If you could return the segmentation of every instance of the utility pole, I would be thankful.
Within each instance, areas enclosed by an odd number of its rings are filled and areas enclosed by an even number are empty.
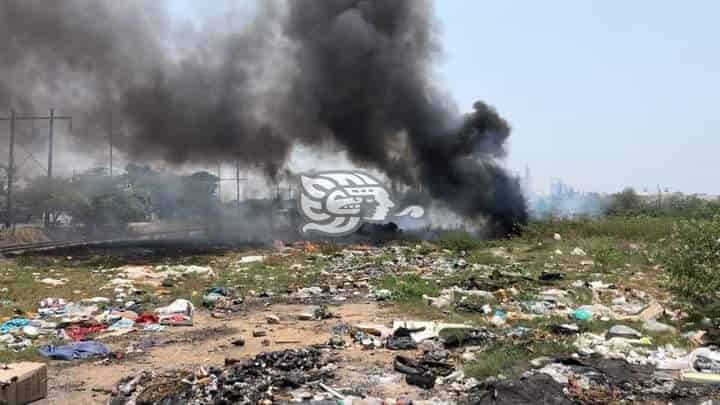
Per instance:
[[[221,189],[221,183],[222,179],[221,172],[221,163],[218,163],[217,170],[217,179],[218,177],[217,186],[217,197],[219,202],[222,202]]]
[[[113,122],[112,111],[110,111],[109,118],[109,126],[108,130],[109,134],[109,175],[111,178],[113,175]]]
[[[236,161],[235,175],[236,185],[236,207],[239,211],[240,207],[240,163],[239,159],[237,160]]]
[[[48,184],[48,188],[52,189],[52,177],[53,155],[53,151],[54,119],[66,119],[70,120],[70,129],[72,125],[71,117],[55,117],[54,109],[50,109],[49,117],[44,119],[49,119],[49,133],[48,156],[48,163],[47,172]],[[49,211],[45,213],[44,225],[47,229],[50,224],[50,213]]]
[[[53,152],[53,140],[54,118],[54,109],[50,109],[49,122],[49,132],[48,155],[48,164],[47,171],[48,183],[49,187],[52,179],[52,174]]]
[[[15,111],[11,109],[10,124],[10,134],[9,157],[7,172],[8,179],[7,192],[6,218],[5,223],[6,228],[10,228],[13,224],[12,195],[14,167],[14,154],[15,132]]]
[[[30,121],[46,119],[50,120],[49,141],[48,170],[48,178],[51,179],[52,175],[52,162],[53,136],[54,120],[60,119],[69,121],[69,130],[72,131],[72,116],[56,116],[51,108],[49,116],[39,116],[35,115],[19,116],[12,109],[10,117],[0,117],[0,121],[10,121],[11,128],[8,169],[7,217],[6,220],[6,225],[11,227],[13,221],[12,214],[12,194],[14,171],[14,153],[15,131],[16,122],[28,120]],[[46,225],[48,219],[46,216]]]

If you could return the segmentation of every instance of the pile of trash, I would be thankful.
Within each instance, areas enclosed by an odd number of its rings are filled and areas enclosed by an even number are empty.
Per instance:
[[[93,357],[107,357],[110,353],[109,347],[97,341],[134,332],[160,332],[167,326],[192,326],[195,309],[191,302],[183,299],[178,299],[165,306],[151,308],[151,304],[132,301],[120,307],[112,305],[111,300],[103,296],[83,300],[79,303],[69,302],[61,298],[46,298],[40,301],[37,314],[31,318],[17,316],[0,324],[0,344],[13,351],[21,351],[33,346],[40,347],[39,354],[49,358],[63,360],[83,359]]]
[[[194,373],[183,371],[160,375],[153,372],[144,372],[136,376],[124,379],[118,386],[111,403],[116,404],[145,403],[175,403],[198,404],[217,403],[248,404],[275,403],[276,400],[288,400],[292,398],[290,391],[332,376],[334,368],[326,353],[316,347],[262,353],[245,361],[236,362],[227,358],[225,367],[202,368]]]
[[[110,281],[110,286],[132,286],[136,284],[148,285],[153,287],[172,286],[176,280],[186,276],[193,275],[208,278],[217,276],[215,272],[210,266],[184,265],[179,265],[167,266],[163,265],[153,266],[141,266],[129,265],[113,269],[108,269],[108,271],[119,276]]]

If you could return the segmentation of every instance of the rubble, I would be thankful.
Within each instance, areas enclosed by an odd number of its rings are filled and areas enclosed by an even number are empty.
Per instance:
[[[262,353],[248,360],[231,364],[225,368],[213,367],[193,373],[182,371],[159,374],[152,372],[145,372],[121,382],[118,387],[113,403],[119,404],[140,403],[162,403],[166,401],[181,401],[188,404],[223,403],[244,404],[258,404],[281,397],[281,392],[301,387],[308,383],[318,381],[322,378],[332,375],[333,368],[324,354],[315,347],[305,349],[292,349],[276,352]]]

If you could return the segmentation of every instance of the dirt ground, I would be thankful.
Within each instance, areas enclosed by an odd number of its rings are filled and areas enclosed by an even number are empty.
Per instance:
[[[107,342],[113,350],[126,348],[131,342],[155,340],[168,343],[149,348],[126,359],[109,362],[92,360],[72,363],[54,361],[49,364],[49,378],[48,397],[36,404],[101,404],[107,402],[110,391],[114,389],[121,378],[149,369],[156,370],[180,368],[197,368],[223,364],[226,358],[244,359],[265,351],[272,351],[327,342],[331,335],[330,330],[331,326],[341,320],[350,323],[386,323],[392,320],[387,312],[374,303],[356,303],[329,307],[340,318],[320,321],[309,321],[291,320],[292,315],[309,311],[314,306],[298,305],[274,305],[229,319],[214,319],[207,311],[198,310],[193,327],[171,327],[162,332],[134,332]],[[341,352],[342,367],[338,374],[343,381],[368,383],[371,378],[367,372],[384,370],[386,375],[391,375],[393,353],[384,349],[364,351],[355,345]],[[405,393],[416,394],[416,388],[405,384],[399,376],[372,381],[375,393],[391,397]],[[276,314],[281,320],[279,324],[270,325],[266,320],[267,314]],[[253,337],[253,331],[256,327],[267,331],[267,337]],[[239,338],[245,339],[245,345],[237,347],[231,343]]]

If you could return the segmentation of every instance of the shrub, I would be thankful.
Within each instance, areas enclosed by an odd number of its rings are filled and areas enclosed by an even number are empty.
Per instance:
[[[423,279],[419,276],[414,274],[408,274],[401,277],[389,276],[384,279],[381,286],[391,291],[394,298],[399,301],[411,301],[421,299],[423,295],[434,296],[439,295],[439,290],[436,284],[427,280]]]
[[[461,231],[450,231],[441,236],[439,242],[442,248],[457,251],[469,251],[477,248],[481,245],[481,241],[467,232]]]
[[[613,268],[618,267],[623,264],[623,257],[621,253],[612,246],[607,245],[601,247],[594,252],[593,257],[596,266],[600,267],[603,272],[607,272]]]
[[[575,218],[571,219],[557,218],[550,218],[531,222],[523,228],[523,238],[532,242],[542,241],[551,238],[554,233],[559,233],[563,238],[568,240],[599,237],[619,238],[625,240],[655,241],[667,237],[672,231],[675,219],[667,217],[656,218],[644,216],[632,217],[614,217],[588,218]]]
[[[710,221],[702,221],[692,220],[680,222],[668,240],[662,258],[669,276],[670,288],[695,305],[706,305],[716,300],[720,286],[720,217],[716,217]]]

